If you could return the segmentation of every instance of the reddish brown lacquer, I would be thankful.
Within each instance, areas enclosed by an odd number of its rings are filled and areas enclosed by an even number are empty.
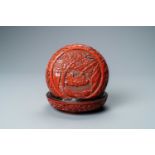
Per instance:
[[[94,110],[102,106],[104,104],[102,103],[99,104],[99,101],[105,102],[106,99],[104,91],[108,82],[109,73],[108,71],[108,67],[104,59],[101,54],[91,47],[81,44],[71,44],[73,45],[68,45],[62,48],[55,53],[51,58],[48,63],[46,71],[46,79],[48,87],[50,91],[47,96],[50,103],[57,109],[70,112],[82,112]],[[71,101],[74,100],[74,101],[71,105]],[[49,95],[50,92],[53,95]],[[65,102],[61,102],[64,100],[65,98]],[[65,109],[64,107],[65,104]]]

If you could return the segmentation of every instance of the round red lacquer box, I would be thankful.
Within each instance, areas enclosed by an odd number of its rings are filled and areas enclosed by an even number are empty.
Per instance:
[[[105,91],[108,81],[109,74],[107,65],[105,60],[101,54],[91,47],[81,44],[71,44],[73,45],[68,45],[62,48],[53,54],[48,63],[46,70],[46,80],[49,91],[47,94],[48,101],[53,107],[59,110],[75,113],[86,112],[98,109],[102,107],[105,102],[107,98],[107,94]]]

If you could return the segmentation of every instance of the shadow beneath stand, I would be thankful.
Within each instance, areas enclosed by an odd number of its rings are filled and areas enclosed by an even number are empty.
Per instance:
[[[135,97],[135,95],[131,92],[125,91],[127,90],[123,91],[121,89],[121,91],[119,90],[117,91],[110,91],[108,94],[108,98],[106,102],[106,106],[107,104],[109,108],[110,106],[110,109],[112,109],[116,107],[125,106],[129,103],[129,101],[133,100]]]

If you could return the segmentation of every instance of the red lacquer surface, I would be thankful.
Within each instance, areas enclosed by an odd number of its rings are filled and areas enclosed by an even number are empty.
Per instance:
[[[55,98],[57,97],[51,96],[53,95],[49,92],[48,91],[47,96],[48,100],[51,105],[55,108],[62,111],[73,113],[81,113],[95,110],[101,108],[105,103],[108,96],[107,93],[104,93],[102,96],[102,97],[94,99],[95,100],[84,100],[80,101],[76,100],[62,100]]]
[[[90,99],[96,98],[96,97],[101,95],[104,91],[106,87],[108,80],[109,73],[108,72],[108,67],[105,61],[105,60],[101,54],[91,47],[85,45],[79,44],[75,44],[71,45],[68,45],[62,48],[55,53],[51,58],[48,63],[46,70],[46,81],[49,89],[52,94],[63,99],[66,98]]]

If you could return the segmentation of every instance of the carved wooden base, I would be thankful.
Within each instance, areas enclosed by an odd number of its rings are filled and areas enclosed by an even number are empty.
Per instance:
[[[59,110],[71,113],[79,113],[91,111],[96,110],[100,108],[104,105],[106,100],[108,96],[108,95],[105,91],[104,94],[102,96],[95,99],[82,99],[84,100],[80,99],[62,99],[58,97],[56,97],[50,92],[47,93],[47,98],[50,104],[55,108]]]

